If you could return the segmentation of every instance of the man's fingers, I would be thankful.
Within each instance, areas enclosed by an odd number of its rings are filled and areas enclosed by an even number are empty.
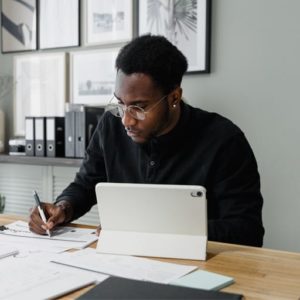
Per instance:
[[[37,207],[36,206],[32,208],[31,211],[28,223],[29,227],[30,230],[35,233],[40,234],[46,234],[46,230],[48,229],[52,229],[54,227],[52,223],[52,228],[48,228],[48,224],[45,224],[42,220],[39,212]],[[46,216],[50,216],[52,214],[49,212],[52,205],[53,204],[49,204],[50,206],[49,208],[47,204],[43,203],[42,207],[46,215]]]
[[[42,220],[38,210],[35,206],[31,211],[28,224],[31,231],[32,231],[39,234],[45,234],[47,230],[51,230],[56,226],[65,222],[66,216],[65,211],[60,207],[62,206],[56,206],[55,204],[43,202],[41,206],[46,216],[47,221],[45,224]]]
[[[30,230],[35,233],[41,234],[45,234],[46,232],[46,230],[42,228],[43,223],[39,221],[41,220],[39,219],[35,216],[34,216],[32,217],[31,217],[28,223],[29,227]]]
[[[64,223],[65,219],[65,214],[61,207],[57,206],[51,206],[51,207],[49,210],[51,216],[48,220],[47,223],[47,227],[48,229],[52,229],[54,227],[59,224]]]
[[[33,227],[34,224],[41,225],[42,223],[42,221],[37,208],[35,207],[33,208],[32,208],[30,216],[29,225],[30,223]]]

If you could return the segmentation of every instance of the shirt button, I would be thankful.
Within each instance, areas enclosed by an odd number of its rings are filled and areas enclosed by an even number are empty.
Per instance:
[[[154,167],[153,166],[155,165],[155,161],[150,161],[150,166]]]

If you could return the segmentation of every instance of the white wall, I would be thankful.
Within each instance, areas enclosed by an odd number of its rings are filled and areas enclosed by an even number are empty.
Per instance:
[[[213,0],[212,43],[211,55],[212,69],[210,74],[187,75],[183,81],[184,95],[191,104],[208,110],[215,111],[228,117],[243,129],[255,153],[259,166],[262,182],[262,190],[265,201],[263,212],[264,223],[266,231],[264,247],[300,252],[300,157],[300,128],[299,124],[300,106],[300,84],[299,79],[300,61],[299,57],[300,49],[300,0]],[[7,132],[11,137],[12,131],[12,96],[5,98],[0,104],[9,119],[7,123]],[[0,54],[0,75],[3,71],[12,73],[12,54]]]

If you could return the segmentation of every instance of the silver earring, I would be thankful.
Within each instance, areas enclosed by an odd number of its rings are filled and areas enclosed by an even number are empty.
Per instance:
[[[176,103],[174,103],[173,106],[173,108],[176,108]]]

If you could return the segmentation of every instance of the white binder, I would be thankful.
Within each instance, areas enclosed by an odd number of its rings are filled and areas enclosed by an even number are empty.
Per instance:
[[[98,183],[96,186],[96,191],[100,221],[102,227],[97,246],[97,252],[106,253],[145,256],[203,260],[206,260],[207,234],[207,210],[206,191],[204,187],[200,186],[172,185],[144,184],[110,183]]]

